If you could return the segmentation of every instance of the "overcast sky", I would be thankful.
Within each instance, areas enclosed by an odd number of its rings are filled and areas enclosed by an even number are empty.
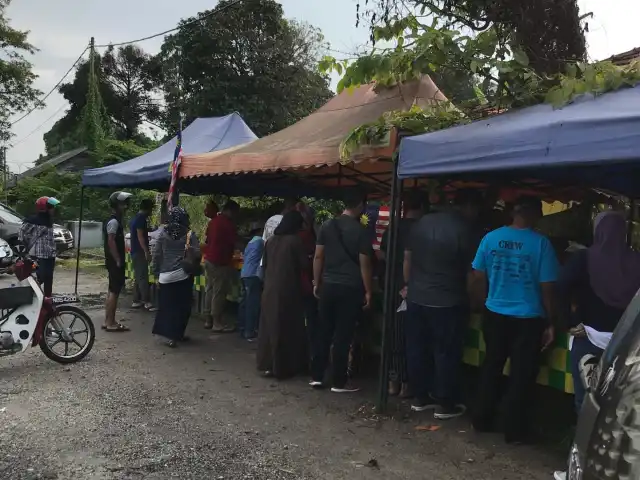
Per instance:
[[[201,11],[215,7],[217,0],[193,0],[178,2],[171,0],[14,0],[7,11],[13,27],[31,32],[29,41],[41,50],[32,58],[38,78],[36,87],[47,93],[65,73],[87,45],[90,37],[94,36],[97,44],[115,43],[143,37],[175,27],[179,19],[191,16]],[[640,3],[636,0],[579,0],[581,12],[594,12],[594,19],[589,21],[590,31],[588,35],[589,53],[591,60],[599,60],[640,46],[640,36],[637,32],[637,21],[640,16]],[[366,29],[355,27],[355,0],[281,0],[286,16],[308,22],[322,29],[332,48],[351,53],[366,43],[368,36]],[[44,153],[43,134],[63,115],[68,103],[56,92],[48,98],[46,108],[35,112],[14,126],[13,148],[8,150],[7,157],[11,170],[21,172],[29,168],[40,153]],[[140,43],[147,52],[155,53],[160,49],[162,37]]]

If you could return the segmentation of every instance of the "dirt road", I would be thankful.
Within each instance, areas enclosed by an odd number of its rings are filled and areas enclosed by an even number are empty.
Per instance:
[[[254,347],[233,336],[209,338],[196,320],[190,326],[193,343],[170,351],[151,335],[152,316],[122,310],[133,332],[112,335],[100,331],[94,350],[83,362],[66,368],[49,361],[36,349],[24,355],[1,359],[0,377],[0,478],[23,479],[292,479],[436,479],[547,479],[562,460],[529,448],[505,446],[498,436],[477,436],[470,431],[467,419],[439,424],[428,415],[401,414],[391,420],[375,417],[369,403],[374,394],[370,389],[352,397],[310,390],[303,378],[281,383],[257,377],[254,366]],[[83,276],[81,285],[93,285],[93,294],[101,280]],[[102,311],[94,308],[90,312],[98,326],[102,320]],[[416,431],[416,426],[441,425],[436,431]]]

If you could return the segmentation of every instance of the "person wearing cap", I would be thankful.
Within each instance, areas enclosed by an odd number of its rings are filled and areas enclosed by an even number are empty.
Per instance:
[[[42,286],[45,297],[51,297],[52,293],[56,254],[56,248],[53,230],[53,219],[55,208],[60,203],[55,197],[40,197],[35,201],[36,214],[25,219],[20,229],[18,238],[20,243],[29,249],[29,253],[37,261],[37,277]]]
[[[105,262],[108,274],[108,293],[105,308],[105,324],[101,327],[108,332],[119,332],[128,331],[129,328],[115,321],[118,298],[125,284],[126,277],[125,272],[125,245],[123,223],[124,213],[128,207],[131,193],[118,191],[110,195],[109,202],[112,212],[108,219],[103,222],[103,235]]]
[[[246,247],[243,254],[243,265],[241,271],[241,279],[243,286],[243,294],[238,315],[238,320],[240,335],[245,339],[249,341],[254,341],[257,336],[258,325],[260,314],[262,287],[262,273],[260,265],[264,250],[264,242],[262,238],[263,225],[259,222],[253,222],[250,226],[250,230],[249,234],[251,238]]]
[[[494,416],[499,400],[499,387],[505,362],[509,358],[511,363],[508,390],[506,396],[504,429],[505,439],[508,443],[523,443],[530,439],[530,405],[538,372],[541,351],[550,346],[554,339],[552,295],[559,272],[559,265],[551,241],[533,229],[542,215],[542,202],[535,197],[523,196],[515,201],[511,224],[488,233],[482,240],[473,263],[473,280],[476,302],[484,302],[485,314],[483,321],[483,331],[486,349],[472,422],[476,431],[489,431],[493,429]]]
[[[477,191],[463,190],[457,193],[453,205],[445,207],[424,216],[413,225],[404,248],[403,277],[406,286],[401,293],[406,299],[407,305],[404,322],[406,357],[409,388],[415,396],[411,409],[416,412],[433,411],[434,418],[441,420],[451,419],[463,415],[467,408],[459,402],[459,383],[464,341],[470,314],[467,279],[471,269],[471,263],[477,244],[474,225],[483,199]]]

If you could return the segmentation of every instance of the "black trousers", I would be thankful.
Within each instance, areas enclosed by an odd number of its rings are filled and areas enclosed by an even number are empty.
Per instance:
[[[504,433],[507,441],[518,441],[526,438],[530,432],[531,404],[541,355],[542,335],[547,324],[545,320],[540,318],[518,318],[506,316],[487,311],[483,320],[483,330],[486,347],[486,354],[482,368],[476,405],[473,414],[473,423],[476,430],[487,431],[492,429],[496,408],[499,402],[499,387],[502,381],[503,369],[508,357],[511,361],[509,384],[505,401]]]
[[[53,282],[56,258],[37,258],[37,265],[38,265],[36,273],[39,282],[43,288],[44,296],[50,298],[52,295]]]
[[[362,314],[364,299],[364,291],[360,288],[334,284],[324,284],[321,289],[319,303],[319,315],[317,326],[311,333],[315,337],[312,341],[312,380],[322,382],[331,356],[332,372],[332,386],[336,388],[343,388],[347,382],[348,376],[349,351],[353,340],[357,323]]]

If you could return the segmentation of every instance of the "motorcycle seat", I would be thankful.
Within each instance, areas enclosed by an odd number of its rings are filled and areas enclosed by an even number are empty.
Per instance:
[[[33,289],[29,286],[17,286],[15,287],[0,288],[0,310],[8,310],[17,308],[32,303],[34,294]]]

